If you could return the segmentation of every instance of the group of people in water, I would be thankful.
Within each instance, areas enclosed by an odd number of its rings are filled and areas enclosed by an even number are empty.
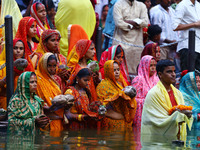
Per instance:
[[[83,39],[83,35],[87,35],[82,27],[78,25],[71,25],[68,29],[68,43],[69,47],[67,56],[60,54],[59,42],[61,38],[60,34],[57,30],[49,29],[47,20],[41,15],[44,7],[41,3],[35,3],[32,7],[31,12],[33,17],[25,17],[20,20],[17,33],[13,41],[14,81],[14,86],[15,92],[10,100],[6,100],[6,66],[5,62],[1,63],[0,72],[0,107],[8,111],[8,127],[9,131],[21,131],[32,132],[38,129],[41,131],[54,131],[59,132],[65,130],[100,129],[125,130],[136,128],[143,134],[153,134],[172,135],[176,136],[180,139],[184,139],[186,132],[186,123],[189,128],[199,128],[200,112],[199,107],[200,73],[197,71],[183,74],[180,80],[179,91],[174,85],[176,80],[175,67],[174,63],[169,60],[160,60],[160,51],[155,43],[149,49],[153,51],[150,54],[145,47],[139,64],[137,70],[138,73],[134,79],[130,78],[123,49],[120,45],[116,45],[107,49],[102,53],[100,61],[97,61],[95,45],[87,36]],[[131,86],[136,92],[136,97],[126,92],[126,88]],[[84,34],[74,36],[74,30],[69,30],[75,28]],[[67,101],[66,95],[74,96],[72,101]],[[90,67],[90,63],[94,63],[96,67]],[[7,107],[7,101],[9,101],[9,105]],[[62,100],[56,103],[56,100]]]

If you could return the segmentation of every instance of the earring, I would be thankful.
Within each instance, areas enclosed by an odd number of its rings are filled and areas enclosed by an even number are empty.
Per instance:
[[[78,81],[76,79],[76,84],[78,84]]]

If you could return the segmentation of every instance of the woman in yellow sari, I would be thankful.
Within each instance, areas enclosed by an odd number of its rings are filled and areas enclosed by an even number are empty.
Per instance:
[[[37,67],[38,62],[41,57],[47,52],[51,52],[52,53],[56,56],[58,64],[59,65],[64,64],[65,66],[67,62],[66,57],[65,57],[62,55],[60,53],[59,43],[60,39],[60,35],[58,31],[50,29],[48,29],[44,31],[41,36],[40,41],[35,52],[36,53],[33,57],[32,60],[34,67]]]
[[[53,131],[62,131],[63,129],[63,119],[64,109],[60,109],[54,112],[50,112],[48,108],[52,105],[51,100],[56,96],[62,94],[61,87],[61,81],[60,77],[56,75],[57,61],[56,63],[57,60],[53,53],[46,52],[41,58],[38,65],[36,73],[38,79],[37,91],[37,95],[44,100],[44,103],[46,103],[46,106],[44,106],[44,110],[45,114],[54,118],[55,119],[50,122],[50,130]]]
[[[122,75],[120,74],[119,67],[118,63],[113,60],[109,60],[105,63],[104,67],[105,79],[101,81],[101,82],[97,87],[96,92],[97,90],[97,97],[99,101],[102,101],[107,108],[107,113],[105,118],[103,119],[101,127],[107,129],[113,129],[122,130],[130,128],[132,128],[132,124],[134,116],[136,111],[136,107],[137,105],[135,100],[133,97],[132,99],[122,91],[123,88],[127,86],[127,84],[124,79]]]

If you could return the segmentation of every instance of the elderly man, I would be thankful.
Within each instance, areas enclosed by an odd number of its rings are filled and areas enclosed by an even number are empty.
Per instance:
[[[147,26],[148,24],[148,20],[147,9],[145,5],[141,2],[136,1],[132,0],[120,0],[114,5],[113,14],[115,25],[114,38],[123,42],[129,43],[141,46],[143,46],[143,32],[142,28]],[[123,47],[127,61],[128,69],[130,73],[132,73],[136,74],[136,69],[139,63],[141,54],[143,48],[134,47],[123,43],[118,43],[117,41],[113,41],[113,45],[115,45],[119,44]]]
[[[141,130],[141,134],[156,135],[166,135],[173,136],[180,135],[181,140],[185,140],[186,134],[186,122],[188,125],[190,129],[193,121],[192,112],[191,110],[182,110],[179,105],[184,105],[184,102],[183,97],[181,92],[175,88],[172,84],[174,84],[176,79],[175,68],[174,63],[169,60],[160,60],[157,64],[156,69],[160,80],[148,93],[146,97],[145,102],[143,107],[142,118]],[[172,109],[176,107],[173,106],[177,106],[177,109]]]

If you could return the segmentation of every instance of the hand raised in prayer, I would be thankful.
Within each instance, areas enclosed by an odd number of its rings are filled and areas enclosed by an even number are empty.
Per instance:
[[[125,20],[125,22],[130,24],[134,26],[133,27],[132,29],[139,29],[140,27],[135,21],[129,20]]]
[[[43,115],[38,115],[35,120],[35,123],[36,127],[40,128],[44,128],[48,123],[49,125],[49,119],[46,115],[42,114]]]

